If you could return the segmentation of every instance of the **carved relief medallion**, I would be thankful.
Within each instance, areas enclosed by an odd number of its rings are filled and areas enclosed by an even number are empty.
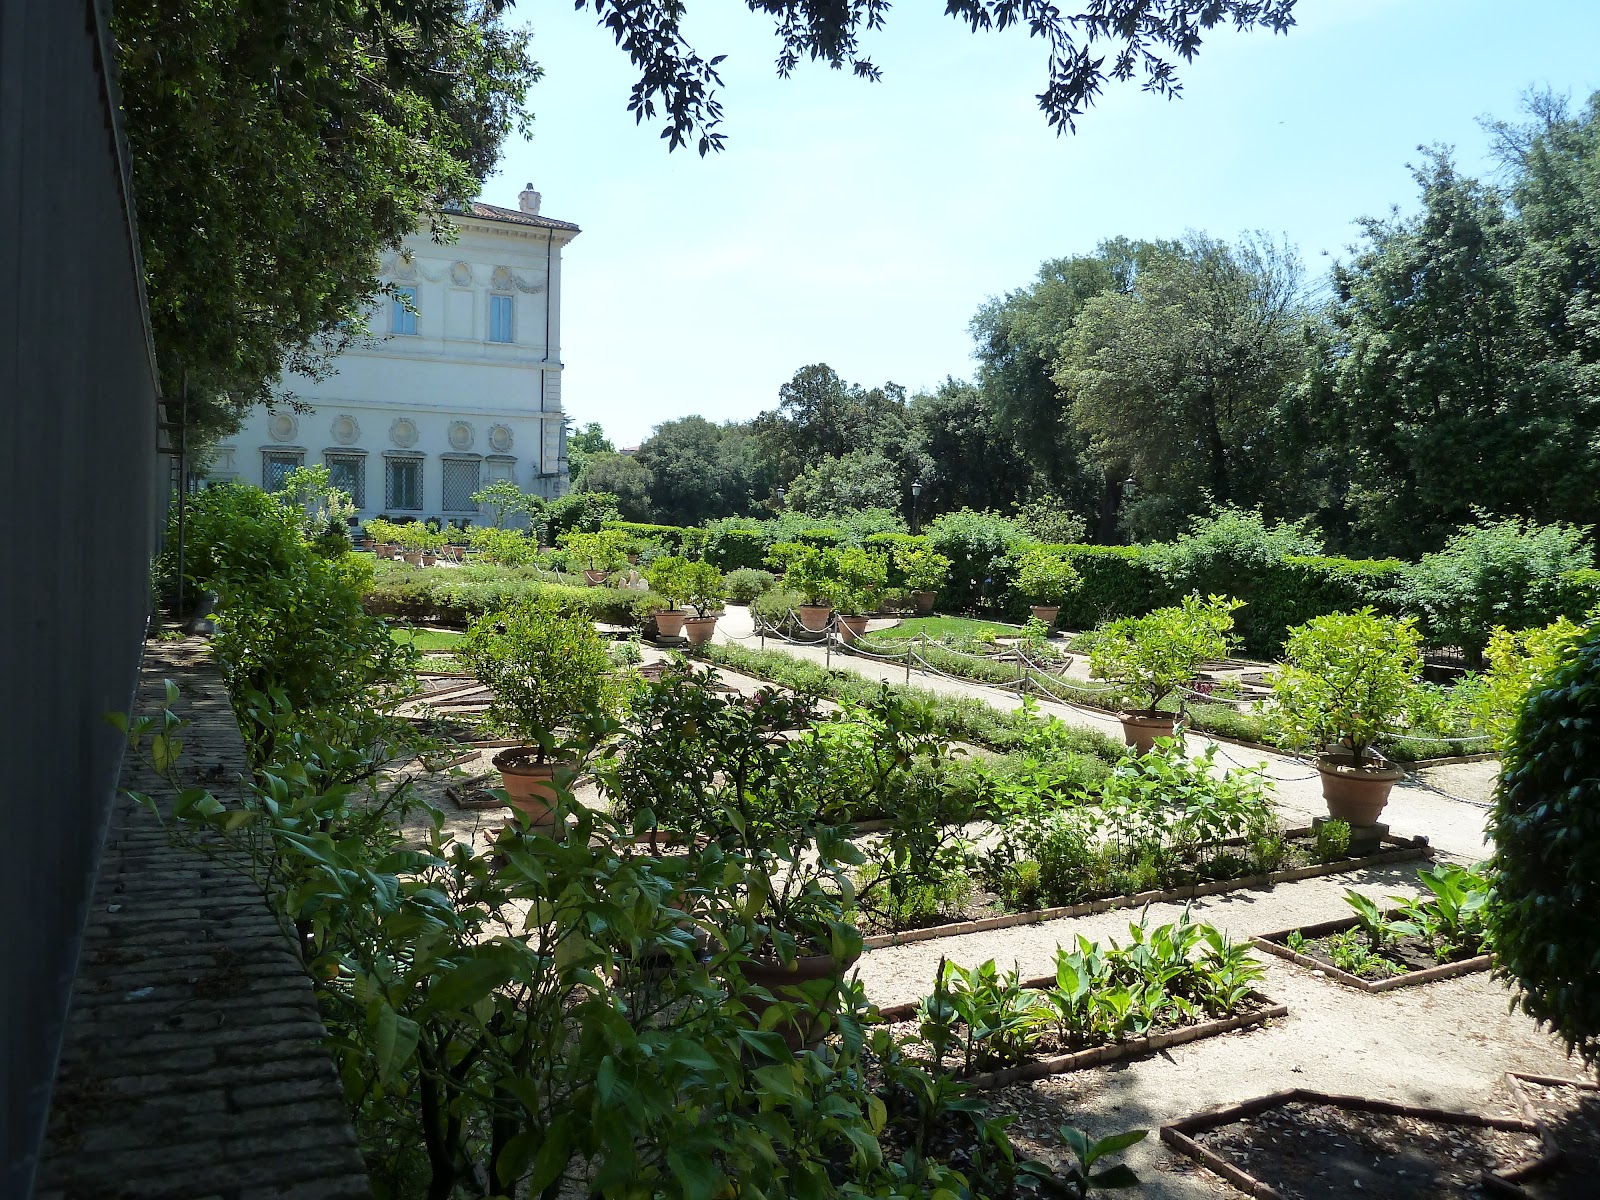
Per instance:
[[[360,427],[354,418],[347,414],[341,414],[332,422],[332,436],[337,444],[346,446],[355,444],[360,439]]]
[[[396,446],[403,449],[408,449],[416,444],[419,434],[414,422],[407,418],[398,418],[392,423],[389,433],[391,442]]]
[[[501,424],[495,424],[489,431],[488,438],[491,448],[498,453],[508,453],[512,447],[514,439],[512,431],[508,426]]]
[[[274,413],[270,418],[268,426],[269,435],[277,442],[286,443],[294,440],[298,432],[298,418],[293,414],[286,412]]]

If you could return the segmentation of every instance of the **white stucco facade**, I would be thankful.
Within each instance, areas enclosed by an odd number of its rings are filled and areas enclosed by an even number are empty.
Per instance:
[[[569,490],[562,403],[560,337],[562,251],[580,231],[576,225],[539,215],[539,195],[528,186],[514,210],[478,203],[450,217],[460,236],[452,245],[437,244],[424,232],[408,239],[405,253],[386,258],[380,269],[385,283],[409,291],[413,313],[391,296],[381,297],[368,322],[374,338],[339,355],[326,379],[286,376],[282,386],[311,410],[255,409],[239,433],[219,446],[209,476],[273,488],[294,465],[328,465],[337,485],[353,491],[362,516],[469,518],[478,515],[468,496],[481,485],[505,478],[546,499]]]

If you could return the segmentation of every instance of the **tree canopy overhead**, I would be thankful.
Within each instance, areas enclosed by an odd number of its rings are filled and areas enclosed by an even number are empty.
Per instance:
[[[1079,12],[1064,11],[1048,0],[947,0],[945,13],[977,32],[1021,28],[1048,45],[1044,90],[1038,94],[1039,107],[1054,130],[1069,132],[1108,82],[1142,77],[1144,90],[1174,98],[1181,90],[1176,64],[1193,60],[1207,32],[1219,25],[1286,33],[1293,24],[1294,0],[1082,0]],[[703,155],[723,148],[720,55],[706,57],[683,36],[687,9],[681,1],[630,3],[625,0],[576,0],[576,8],[590,9],[628,55],[640,76],[631,88],[628,107],[638,122],[661,120],[661,135],[673,149],[691,144]],[[888,0],[744,0],[751,12],[772,18],[779,43],[776,70],[787,78],[802,61],[819,62],[875,82],[883,75],[863,44],[864,37],[885,27],[890,7]]]
[[[502,0],[285,0],[248,4],[127,0],[115,6],[114,23],[153,329],[166,393],[176,396],[186,376],[195,410],[190,418],[203,432],[227,430],[243,407],[268,399],[281,372],[320,375],[330,356],[364,333],[367,307],[382,288],[378,257],[421,227],[448,237],[450,212],[475,196],[509,133],[526,128],[525,93],[540,73],[527,54],[527,34],[501,22]]]

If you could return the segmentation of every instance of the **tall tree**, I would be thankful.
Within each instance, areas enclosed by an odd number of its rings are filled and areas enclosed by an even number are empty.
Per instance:
[[[1278,514],[1300,511],[1301,497],[1285,494],[1292,477],[1278,457],[1276,436],[1288,390],[1304,368],[1305,321],[1299,264],[1292,253],[1260,238],[1233,245],[1194,233],[1178,245],[1151,254],[1127,291],[1107,291],[1089,299],[1064,342],[1053,378],[1071,396],[1073,422],[1090,438],[1091,452],[1110,475],[1129,471],[1137,483],[1137,496],[1125,506],[1129,523],[1139,536],[1172,536],[1190,514],[1204,511],[1211,502],[1261,505]]]
[[[577,488],[593,456],[614,453],[616,448],[612,440],[605,435],[603,428],[599,422],[591,421],[569,433],[567,439],[567,454],[570,477]],[[602,488],[592,488],[586,490],[610,490]]]
[[[449,237],[449,212],[475,195],[508,133],[525,127],[524,94],[540,72],[527,55],[527,35],[499,19],[504,0],[274,0],[252,4],[176,4],[160,0],[130,0],[115,7],[114,24],[151,314],[165,392],[175,396],[187,377],[197,425],[206,433],[227,430],[244,407],[268,398],[281,371],[320,375],[329,357],[363,334],[367,307],[380,290],[378,258],[419,227]]]
[[[1115,531],[1125,470],[1107,469],[1088,454],[1088,440],[1072,420],[1069,401],[1055,377],[1060,351],[1086,303],[1099,294],[1130,291],[1141,264],[1160,248],[1154,244],[1120,238],[1104,241],[1094,253],[1046,261],[1032,284],[985,303],[971,321],[981,392],[1003,428],[1022,446],[1044,486],[1092,518],[1102,540],[1109,540]]]
[[[751,514],[770,489],[747,427],[734,423],[718,425],[697,415],[662,423],[641,446],[636,460],[652,474],[651,503],[656,520],[692,526],[713,518]]]
[[[654,481],[653,473],[634,456],[604,451],[589,456],[580,475],[574,477],[574,492],[609,493],[615,496],[618,510],[622,519],[637,522],[653,521],[654,513],[651,497]]]
[[[1411,555],[1439,546],[1450,530],[1471,520],[1474,508],[1547,517],[1531,467],[1548,459],[1550,423],[1565,405],[1561,383],[1542,363],[1543,347],[1520,314],[1515,270],[1526,240],[1498,190],[1459,174],[1445,151],[1433,151],[1414,173],[1422,193],[1422,212],[1410,217],[1369,218],[1362,223],[1368,245],[1349,263],[1335,267],[1334,341],[1323,410],[1329,434],[1344,450],[1350,483],[1347,501],[1355,536],[1370,548]]]
[[[963,508],[1001,511],[1035,491],[1035,472],[1013,435],[975,385],[949,378],[931,393],[920,393],[911,399],[908,410],[918,474],[925,486],[919,509],[925,518]]]
[[[763,460],[775,478],[786,483],[828,458],[840,459],[857,449],[882,449],[887,457],[898,461],[906,445],[905,390],[893,382],[871,389],[847,382],[825,363],[802,367],[780,389],[777,407],[759,414],[750,425]]]

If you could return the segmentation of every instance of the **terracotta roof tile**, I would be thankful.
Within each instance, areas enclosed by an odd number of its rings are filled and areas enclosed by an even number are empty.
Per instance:
[[[579,226],[573,223],[543,216],[530,214],[514,209],[473,201],[470,205],[470,215],[484,219],[502,221],[539,227],[580,232]]]

